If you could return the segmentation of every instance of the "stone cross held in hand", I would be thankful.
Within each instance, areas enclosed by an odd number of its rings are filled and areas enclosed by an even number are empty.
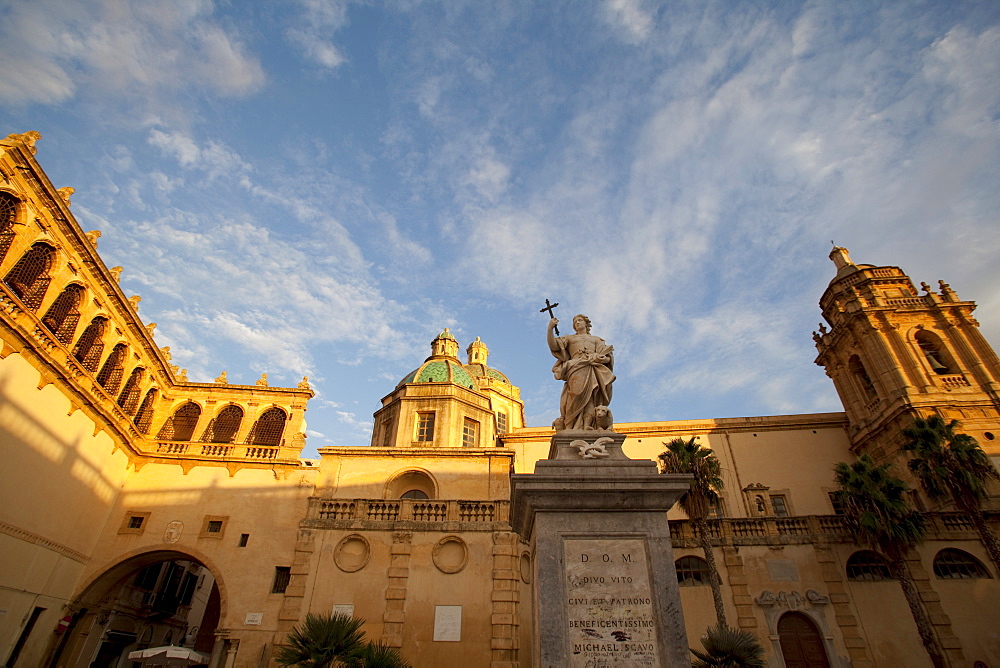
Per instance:
[[[543,313],[548,312],[550,318],[555,317],[553,313],[553,309],[559,305],[559,303],[551,304],[547,298],[546,301],[546,306],[539,311]],[[557,326],[554,327],[554,332],[556,336],[559,336],[559,331]]]

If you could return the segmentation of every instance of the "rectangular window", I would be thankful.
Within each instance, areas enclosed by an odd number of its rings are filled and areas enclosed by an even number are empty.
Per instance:
[[[844,510],[843,505],[840,501],[838,496],[840,492],[827,492],[833,509],[834,514],[839,515],[844,515]]]
[[[147,520],[151,513],[149,512],[126,511],[123,521],[119,529],[119,533],[125,533],[140,534],[144,532]]]
[[[238,546],[242,548],[247,546],[250,535],[246,533],[241,535]]]
[[[213,538],[222,538],[224,534],[226,525],[229,518],[228,516],[205,516],[199,537],[200,538],[208,537]]]
[[[787,517],[790,515],[786,501],[786,497],[783,495],[771,495],[770,498],[775,517]]]
[[[435,414],[432,412],[422,412],[418,414],[416,434],[416,441],[421,442],[432,442],[434,438]]]
[[[479,443],[479,423],[476,421],[465,417],[463,427],[463,447],[478,447]]]
[[[275,567],[274,581],[273,582],[271,593],[278,594],[284,594],[290,582],[290,567],[280,567]]]
[[[497,431],[502,434],[507,433],[508,427],[507,418],[507,414],[503,412],[496,412],[497,426]]]

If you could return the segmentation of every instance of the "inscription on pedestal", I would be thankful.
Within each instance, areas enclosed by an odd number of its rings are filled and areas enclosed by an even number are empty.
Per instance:
[[[568,634],[570,646],[570,666],[577,668],[600,668],[620,666],[659,666],[658,645],[650,580],[644,542],[636,539],[574,539],[564,540],[566,575]]]

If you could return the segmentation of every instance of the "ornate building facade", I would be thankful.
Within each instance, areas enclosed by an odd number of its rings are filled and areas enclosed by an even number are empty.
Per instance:
[[[431,355],[381,400],[370,447],[322,447],[319,460],[302,459],[304,413],[313,394],[305,379],[295,388],[229,384],[224,374],[211,383],[191,383],[154,339],[155,324],[144,322],[117,283],[121,267],[106,267],[97,250],[99,232],[83,232],[70,211],[71,189],[55,189],[34,158],[35,132],[0,140],[0,447],[5,475],[0,494],[0,662],[6,666],[129,666],[128,651],[181,641],[211,656],[211,666],[271,666],[274,649],[307,612],[343,611],[365,618],[367,634],[400,648],[414,666],[531,666],[531,553],[509,524],[510,473],[529,473],[548,452],[552,429],[527,427],[519,389],[489,363],[487,347],[477,338],[459,359],[459,344],[447,329],[431,342]],[[843,413],[616,424],[631,458],[655,458],[669,439],[698,437],[722,462],[726,487],[710,526],[730,622],[759,636],[774,666],[929,666],[898,583],[891,580],[880,555],[852,543],[833,500],[833,465],[863,452],[902,465],[901,430],[917,415],[956,418],[996,461],[1000,428],[1000,364],[972,318],[974,303],[962,301],[947,284],[919,293],[899,267],[855,264],[844,249],[833,250],[836,274],[820,301],[826,324],[815,334],[818,356],[844,403]],[[937,636],[953,665],[1000,664],[1000,587],[996,573],[968,518],[914,493],[913,504],[926,511],[931,531],[908,561]],[[677,508],[669,514],[688,637],[691,646],[715,620],[705,564],[691,524]]]

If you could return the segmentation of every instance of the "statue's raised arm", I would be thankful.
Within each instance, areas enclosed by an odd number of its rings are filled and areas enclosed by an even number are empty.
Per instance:
[[[551,352],[557,360],[552,369],[556,379],[565,381],[560,402],[560,416],[552,425],[557,431],[570,430],[611,430],[611,417],[608,408],[612,395],[612,384],[615,379],[613,372],[613,348],[599,337],[590,334],[591,321],[583,314],[573,317],[574,334],[560,337],[553,335],[558,319],[551,317],[547,332],[547,341]]]

